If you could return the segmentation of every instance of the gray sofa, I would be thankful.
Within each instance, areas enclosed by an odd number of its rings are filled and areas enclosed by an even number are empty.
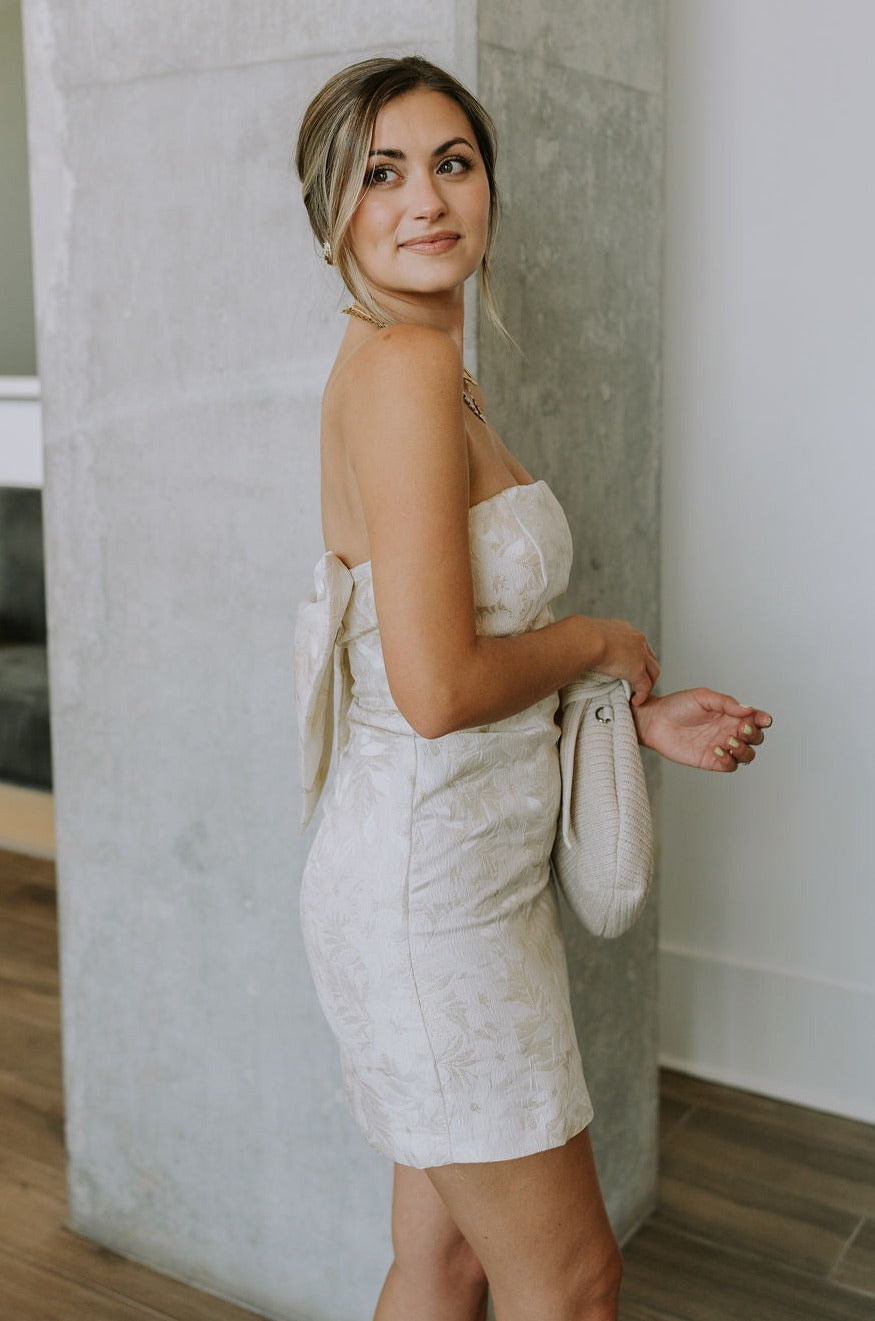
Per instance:
[[[39,490],[5,487],[0,489],[0,781],[40,789],[51,790],[51,744],[50,740],[41,494]]]

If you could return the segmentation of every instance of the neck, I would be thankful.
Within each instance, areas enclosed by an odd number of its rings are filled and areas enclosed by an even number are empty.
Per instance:
[[[374,288],[371,291],[378,304],[400,322],[424,325],[444,331],[454,340],[461,354],[463,350],[464,328],[464,285],[454,289],[431,295],[397,292]]]

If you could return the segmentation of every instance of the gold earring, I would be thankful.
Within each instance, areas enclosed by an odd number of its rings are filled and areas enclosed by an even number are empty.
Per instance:
[[[322,246],[322,249],[325,262],[330,265],[333,264],[332,254],[330,241],[326,239]]]

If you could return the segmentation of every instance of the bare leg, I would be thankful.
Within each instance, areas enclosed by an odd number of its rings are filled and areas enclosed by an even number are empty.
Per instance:
[[[377,1305],[374,1321],[485,1321],[487,1304],[487,1282],[482,1266],[445,1207],[425,1171],[396,1164],[393,1195],[392,1230],[394,1257]]]
[[[427,1172],[453,1219],[474,1250],[488,1275],[498,1321],[617,1321],[621,1259],[600,1192],[588,1134],[585,1130],[561,1147],[516,1160],[435,1167]]]

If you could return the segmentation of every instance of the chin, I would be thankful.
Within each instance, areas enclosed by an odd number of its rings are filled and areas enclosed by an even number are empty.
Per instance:
[[[464,279],[436,280],[409,282],[378,283],[367,281],[375,299],[379,302],[381,297],[406,299],[413,298],[421,298],[426,299],[449,294],[460,289],[464,283]]]
[[[461,287],[479,268],[479,263],[471,269],[467,263],[453,270],[443,270],[423,271],[418,277],[399,281],[397,287],[400,292],[428,294],[442,294],[449,293]]]

